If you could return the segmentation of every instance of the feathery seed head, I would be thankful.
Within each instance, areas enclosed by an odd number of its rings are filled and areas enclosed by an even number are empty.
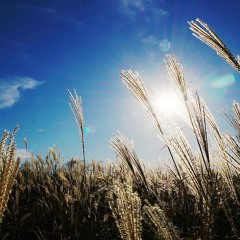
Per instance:
[[[182,66],[177,59],[177,58],[168,54],[167,53],[167,57],[168,61],[165,61],[165,64],[166,70],[168,74],[169,79],[171,80],[173,84],[176,88],[178,92],[182,95],[185,101],[187,101],[188,97],[186,85],[184,77],[183,67]]]
[[[221,57],[239,72],[240,72],[240,61],[238,56],[236,60],[230,51],[227,47],[213,30],[205,23],[201,20],[197,18],[195,21],[192,21],[188,22],[190,26],[190,30],[192,30],[194,36],[199,39],[206,44],[216,51],[219,56]]]

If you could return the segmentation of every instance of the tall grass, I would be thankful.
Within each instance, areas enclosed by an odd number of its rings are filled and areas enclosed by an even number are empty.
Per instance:
[[[18,157],[16,160],[16,144],[14,140],[14,137],[19,127],[17,125],[16,127],[11,135],[8,131],[5,131],[1,140],[0,145],[0,224],[2,221],[2,219],[7,206],[8,200],[17,174],[19,165],[20,164],[20,160]],[[6,142],[9,136],[10,136],[10,138],[8,143],[6,146]]]
[[[82,101],[81,97],[79,97],[75,89],[74,92],[75,98],[70,91],[69,89],[68,91],[72,105],[70,102],[69,104],[71,111],[73,115],[78,128],[79,133],[81,138],[82,150],[84,166],[83,173],[85,179],[86,177],[86,163],[85,150],[84,131],[84,118],[83,114]]]
[[[136,192],[132,192],[132,186],[125,183],[121,183],[120,181],[115,181],[111,191],[109,193],[109,202],[110,208],[114,217],[122,239],[127,240],[142,240],[142,226],[141,222],[142,218],[141,213],[141,200]]]
[[[176,56],[166,55],[165,70],[184,108],[181,113],[184,123],[190,130],[195,143],[191,143],[182,126],[172,126],[165,122],[158,114],[151,99],[151,95],[139,74],[130,70],[123,70],[120,75],[124,85],[142,105],[147,111],[158,130],[160,139],[167,145],[173,164],[166,169],[162,169],[157,166],[150,168],[146,167],[140,160],[134,148],[134,143],[122,134],[118,134],[111,139],[111,145],[118,157],[117,162],[104,165],[95,161],[86,163],[84,145],[84,123],[81,98],[77,94],[75,90],[75,97],[69,92],[72,105],[71,109],[80,132],[83,154],[83,162],[72,159],[62,166],[60,156],[54,148],[50,148],[46,157],[34,156],[20,167],[13,190],[10,196],[0,235],[1,239],[120,239],[128,240],[155,239],[173,240],[178,239],[200,239],[204,240],[219,239],[240,239],[240,109],[237,102],[233,101],[233,111],[229,110],[223,114],[227,121],[235,130],[235,134],[221,132],[216,121],[198,92],[191,93],[188,88],[183,68]],[[237,61],[225,45],[209,26],[199,19],[190,22],[190,27],[196,36],[215,50],[226,61],[239,71],[239,57]],[[2,150],[5,143],[6,136],[4,135],[1,146]]]

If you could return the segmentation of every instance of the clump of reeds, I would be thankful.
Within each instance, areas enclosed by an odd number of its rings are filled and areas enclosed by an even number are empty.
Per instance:
[[[194,31],[193,32],[193,35],[202,41],[216,51],[219,56],[221,57],[239,72],[240,72],[240,56],[238,55],[236,60],[230,50],[228,48],[219,37],[206,23],[201,20],[197,18],[195,21],[192,21],[188,22],[190,26],[190,30]]]
[[[19,127],[17,125],[16,127],[11,135],[8,131],[5,131],[1,140],[0,145],[0,224],[2,221],[2,219],[7,206],[8,201],[18,170],[18,169],[20,162],[20,158],[16,158],[16,144],[14,140],[14,137]],[[10,138],[8,143],[6,146],[6,142],[9,136],[10,136]]]
[[[136,181],[140,180],[144,185],[147,191],[151,190],[149,188],[144,169],[135,151],[133,142],[126,138],[123,134],[120,134],[115,136],[111,139],[111,145],[113,148],[116,154],[124,164],[125,164],[132,174],[132,175],[135,180]]]
[[[160,208],[158,204],[155,204],[153,207],[146,199],[145,204],[143,210],[144,211],[145,221],[146,221],[151,225],[153,225],[153,227],[156,233],[157,239],[166,240],[175,240],[180,239],[176,230],[171,221],[167,218],[165,213],[163,209]]]
[[[115,225],[108,213],[109,209],[106,196],[109,188],[112,184],[112,179],[115,174],[114,166],[103,167],[101,163],[93,161],[86,166],[86,179],[83,175],[84,165],[82,161],[72,159],[62,166],[60,156],[56,151],[56,147],[52,147],[49,151],[46,157],[32,155],[31,159],[21,165],[14,188],[9,200],[9,203],[0,233],[0,239],[75,239],[81,238],[94,239],[98,236],[113,236],[113,240],[117,234]]]
[[[109,193],[109,204],[111,209],[120,233],[121,238],[124,240],[142,240],[142,225],[141,220],[142,222],[141,205],[141,200],[136,192],[133,192],[132,187],[126,183],[121,183],[120,181],[116,181],[113,186]]]
[[[130,70],[125,71],[121,71],[121,77],[124,85],[146,109],[154,121],[160,133],[160,138],[164,141],[168,148],[174,164],[174,170],[170,171],[180,186],[180,191],[183,195],[183,203],[186,219],[188,219],[188,225],[194,225],[193,229],[185,229],[195,237],[199,237],[202,239],[215,239],[217,232],[217,225],[219,214],[224,212],[232,228],[232,234],[236,237],[239,235],[237,229],[233,222],[234,216],[229,209],[229,198],[227,198],[228,193],[234,202],[239,206],[239,196],[233,179],[234,179],[235,168],[239,169],[239,134],[235,139],[229,132],[225,135],[221,133],[210,111],[198,93],[192,94],[187,87],[184,75],[183,68],[176,57],[167,54],[167,60],[165,63],[165,69],[184,107],[182,114],[183,119],[190,128],[195,139],[197,148],[193,149],[184,132],[178,127],[169,126],[162,121],[154,108],[148,91],[143,81],[138,73],[134,73]],[[217,51],[217,53],[237,70],[240,71],[239,58],[236,60],[228,49],[210,27],[197,18],[196,22],[190,22],[191,28],[195,36]],[[235,129],[239,132],[239,105],[235,102],[233,103],[235,116],[228,117],[228,119]],[[193,209],[191,206],[192,202],[190,195],[194,196],[195,200]],[[230,148],[232,154],[228,153]],[[134,163],[134,159],[129,159]],[[234,168],[231,166],[234,162]]]

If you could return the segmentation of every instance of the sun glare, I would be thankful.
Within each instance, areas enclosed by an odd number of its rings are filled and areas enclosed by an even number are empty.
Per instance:
[[[166,116],[170,116],[181,113],[182,109],[182,105],[180,100],[174,93],[168,92],[170,93],[165,93],[165,94],[160,96],[154,100],[154,105],[155,103],[157,109],[160,115],[161,114],[162,114]]]

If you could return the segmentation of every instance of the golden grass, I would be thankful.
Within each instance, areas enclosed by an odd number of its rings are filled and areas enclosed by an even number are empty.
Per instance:
[[[240,207],[240,109],[237,102],[233,101],[233,114],[230,110],[223,115],[236,131],[235,136],[230,133],[221,133],[217,124],[211,112],[197,92],[192,94],[187,86],[183,67],[175,56],[168,55],[165,64],[165,71],[185,109],[181,114],[185,124],[191,131],[196,147],[192,146],[187,137],[184,126],[169,126],[158,114],[152,103],[151,96],[139,74],[130,70],[121,70],[121,78],[124,85],[142,105],[147,111],[157,128],[161,139],[167,146],[174,165],[164,170],[158,167],[148,168],[141,162],[134,148],[134,143],[122,134],[114,136],[111,140],[111,146],[118,157],[118,161],[104,166],[96,161],[86,164],[84,144],[84,123],[81,99],[74,90],[75,97],[69,90],[71,102],[70,106],[80,134],[83,153],[83,162],[73,159],[64,165],[60,165],[60,157],[55,148],[51,148],[45,159],[40,156],[32,156],[32,160],[23,164],[17,176],[17,182],[10,196],[9,203],[2,225],[1,238],[12,239],[121,239],[127,240],[154,239],[174,240],[181,239],[239,239]],[[13,141],[14,132],[4,152],[5,143],[9,134],[5,133],[1,141],[0,150],[2,154],[0,200],[1,212],[5,210],[8,197],[16,175],[19,162],[14,160],[15,148]],[[190,22],[190,28],[198,38],[216,50],[218,54],[239,71],[239,60],[234,59],[233,55],[209,26],[197,18],[196,22]]]
[[[184,76],[183,68],[177,59],[171,55],[167,55],[167,60],[165,63],[165,68],[169,78],[182,101],[186,109],[182,112],[183,118],[191,129],[197,145],[197,149],[193,150],[181,128],[163,127],[162,121],[155,110],[152,106],[150,95],[144,84],[144,82],[137,73],[134,74],[131,70],[121,71],[121,76],[123,83],[143,106],[145,107],[160,131],[160,136],[167,146],[174,162],[175,169],[172,173],[181,184],[185,195],[188,188],[196,200],[196,210],[199,214],[200,228],[197,234],[201,239],[214,239],[216,228],[216,220],[222,205],[226,207],[224,211],[228,208],[227,202],[224,204],[227,192],[230,193],[236,203],[239,204],[238,195],[233,182],[234,174],[235,169],[239,169],[239,155],[239,137],[235,138],[229,133],[222,135],[219,130],[215,120],[203,100],[197,93],[191,94],[187,88]],[[198,38],[217,51],[218,54],[238,71],[240,70],[239,64],[228,49],[210,27],[202,21],[197,18],[196,22],[190,21],[190,28]],[[239,105],[235,102],[233,103],[235,116],[227,118],[239,133]],[[234,168],[229,164],[235,161]],[[185,198],[187,207],[189,200]]]
[[[238,55],[236,60],[233,55],[228,48],[214,31],[205,23],[201,20],[197,18],[195,21],[192,21],[188,22],[190,26],[190,31],[191,29],[193,31],[193,35],[202,41],[216,51],[219,56],[220,56],[233,67],[239,72],[240,72],[240,59]]]
[[[14,141],[14,137],[19,127],[17,125],[16,127],[11,135],[8,143],[7,146],[6,146],[6,142],[10,134],[8,131],[5,131],[0,143],[0,224],[2,221],[2,219],[7,206],[7,203],[15,180],[16,174],[17,176],[18,168],[20,163],[20,159],[15,157],[16,145]]]
[[[142,219],[141,208],[141,200],[136,192],[133,192],[132,188],[129,184],[123,183],[119,181],[115,181],[113,186],[109,193],[109,202],[110,208],[114,217],[122,239],[125,240],[142,240],[142,228],[141,223]]]
[[[85,151],[84,132],[84,118],[83,114],[82,101],[81,97],[79,97],[76,91],[77,90],[74,90],[75,98],[70,91],[69,89],[68,91],[72,105],[70,102],[69,104],[71,111],[73,115],[78,128],[79,133],[81,138],[82,149],[84,165],[84,169],[83,173],[84,175],[84,179],[86,176],[86,162]]]

